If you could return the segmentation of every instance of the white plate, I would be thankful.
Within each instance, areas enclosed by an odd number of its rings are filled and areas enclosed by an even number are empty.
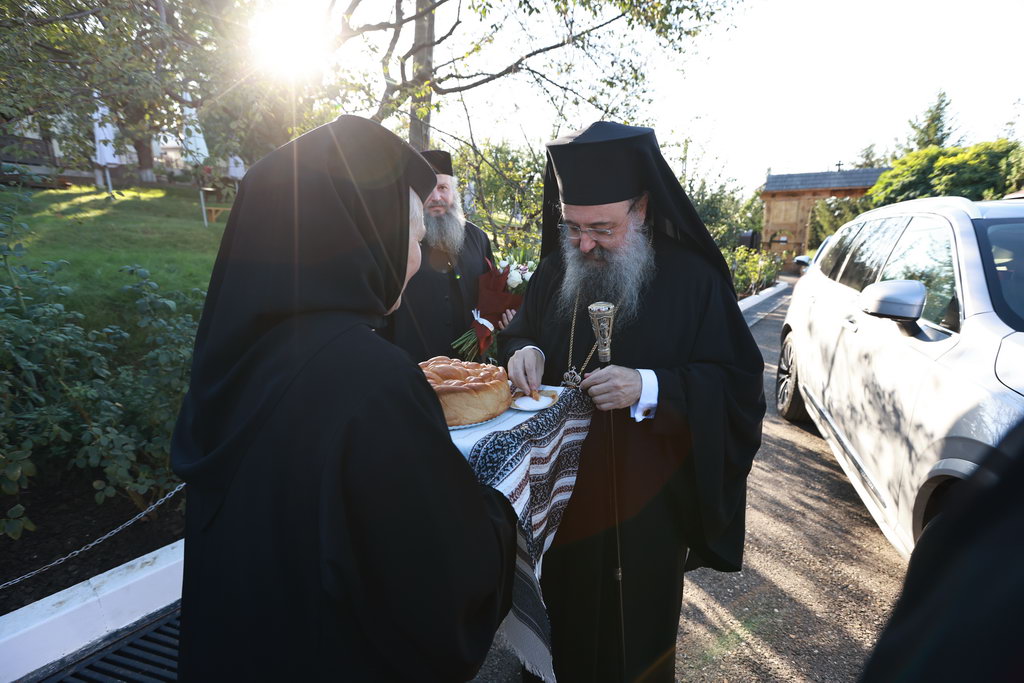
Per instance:
[[[555,396],[545,395],[542,394],[539,400],[532,399],[530,396],[521,396],[513,400],[510,408],[523,411],[535,411],[547,408],[555,404],[558,396],[558,388],[553,386],[541,385],[540,391],[545,391],[554,392]]]
[[[447,427],[450,431],[461,430],[473,428],[490,423],[502,416],[499,415],[485,421],[465,425],[451,426]]]

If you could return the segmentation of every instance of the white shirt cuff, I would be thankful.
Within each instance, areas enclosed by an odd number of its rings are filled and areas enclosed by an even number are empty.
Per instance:
[[[630,415],[637,423],[654,417],[656,411],[658,396],[658,382],[656,374],[653,370],[647,369],[637,369],[641,377],[642,386],[640,397],[636,403],[630,407]]]
[[[542,357],[542,361],[546,361],[546,357],[543,351],[538,347],[534,345],[528,345],[522,348],[525,349],[534,349],[541,353]]]

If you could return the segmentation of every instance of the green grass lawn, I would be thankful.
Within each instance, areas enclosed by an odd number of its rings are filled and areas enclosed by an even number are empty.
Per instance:
[[[131,276],[118,270],[121,266],[137,264],[147,268],[162,292],[195,288],[206,289],[227,218],[226,212],[208,228],[204,227],[197,191],[187,188],[158,188],[140,187],[121,190],[113,200],[106,193],[87,186],[75,186],[68,189],[39,191],[18,218],[28,224],[32,232],[23,242],[29,252],[23,262],[38,267],[45,261],[63,259],[71,262],[57,276],[59,281],[73,287],[73,292],[64,302],[68,308],[86,314],[85,327],[94,328],[112,323],[125,324],[120,311],[132,302],[131,295],[121,291],[122,286],[137,281]]]

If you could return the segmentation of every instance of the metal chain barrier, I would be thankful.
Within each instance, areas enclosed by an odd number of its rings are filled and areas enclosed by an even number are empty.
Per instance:
[[[147,508],[116,528],[77,550],[29,573],[0,585],[0,591],[33,577],[47,570],[59,565],[100,544],[138,521],[153,511],[172,497],[185,487],[185,483],[183,482]]]

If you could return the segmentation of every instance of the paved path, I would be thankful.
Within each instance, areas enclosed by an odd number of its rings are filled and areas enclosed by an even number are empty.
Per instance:
[[[676,661],[677,681],[854,681],[902,586],[905,564],[874,523],[826,445],[811,426],[804,430],[781,419],[773,407],[774,378],[779,349],[779,336],[789,299],[786,293],[781,306],[756,323],[752,329],[766,362],[765,391],[769,406],[763,432],[763,443],[749,480],[746,551],[743,572],[724,574],[702,569],[687,574]]]

